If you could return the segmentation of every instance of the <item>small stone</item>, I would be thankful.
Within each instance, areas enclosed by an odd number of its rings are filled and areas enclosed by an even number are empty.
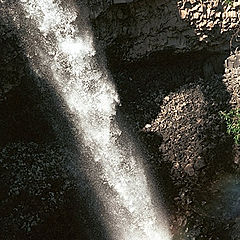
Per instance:
[[[151,124],[147,124],[146,123],[145,128],[149,129],[147,128],[151,128]]]
[[[192,164],[187,164],[185,168],[184,169],[184,170],[189,176],[193,176],[194,175],[194,171],[193,166]]]
[[[197,12],[196,11],[193,15],[193,19],[199,19],[200,14]]]
[[[186,10],[180,10],[179,13],[180,13],[180,17],[183,19],[185,19],[188,13]]]
[[[199,40],[202,41],[206,39],[207,38],[209,37],[206,35],[204,35],[200,37]]]
[[[168,96],[164,98],[165,101],[169,101],[170,100],[169,96]]]

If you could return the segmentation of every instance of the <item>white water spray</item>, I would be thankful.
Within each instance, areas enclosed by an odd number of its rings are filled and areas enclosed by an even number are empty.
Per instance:
[[[121,134],[121,130],[117,126],[113,126],[112,121],[116,115],[115,106],[118,101],[118,97],[114,87],[106,73],[98,64],[95,55],[95,50],[93,46],[92,35],[89,29],[80,30],[74,22],[77,20],[77,13],[73,6],[65,8],[60,0],[20,0],[20,5],[24,9],[26,21],[30,21],[37,31],[35,35],[39,42],[35,42],[31,44],[39,57],[38,62],[39,66],[47,65],[51,70],[51,74],[53,77],[53,84],[65,103],[74,119],[75,127],[83,136],[85,145],[89,148],[94,159],[101,167],[101,171],[100,178],[98,182],[99,186],[106,182],[111,191],[107,193],[99,193],[100,198],[108,215],[109,218],[103,219],[110,229],[112,234],[111,238],[115,240],[167,240],[171,239],[164,215],[159,213],[159,209],[154,206],[147,180],[140,158],[127,146],[121,146],[117,141]],[[44,46],[47,50],[47,54],[42,52],[37,44]],[[96,191],[98,191],[98,186],[96,186]]]

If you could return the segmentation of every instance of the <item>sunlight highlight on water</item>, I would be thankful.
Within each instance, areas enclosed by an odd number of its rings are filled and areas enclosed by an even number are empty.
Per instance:
[[[73,6],[64,7],[60,0],[20,0],[20,3],[25,12],[26,19],[30,20],[37,30],[35,36],[39,36],[39,42],[32,46],[42,58],[38,59],[40,65],[47,65],[51,70],[55,88],[64,100],[70,112],[74,119],[75,126],[83,136],[85,145],[90,149],[95,161],[101,165],[102,171],[99,181],[99,185],[107,184],[111,191],[106,193],[98,192],[110,219],[104,219],[112,233],[112,239],[117,240],[167,240],[171,239],[164,214],[159,214],[160,206],[156,209],[152,201],[147,179],[142,165],[140,160],[142,156],[136,156],[135,151],[128,146],[128,139],[126,142],[126,146],[122,146],[118,141],[122,133],[120,128],[112,123],[116,113],[115,106],[119,102],[118,96],[112,83],[109,79],[107,72],[102,70],[97,60],[90,29],[80,30],[75,23],[78,14],[76,10]],[[37,44],[43,45],[47,52],[43,54],[38,48]]]

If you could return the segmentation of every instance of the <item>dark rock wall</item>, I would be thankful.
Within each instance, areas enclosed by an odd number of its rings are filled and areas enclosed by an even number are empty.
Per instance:
[[[23,141],[29,141],[42,142],[49,138],[49,140],[53,138],[52,126],[48,123],[46,115],[42,112],[41,101],[42,97],[39,89],[36,88],[27,58],[26,58],[15,27],[4,11],[1,11],[0,24],[0,102],[0,112],[1,110],[0,119],[0,147],[12,142]]]
[[[170,208],[174,216],[172,221],[176,239],[186,239],[186,237],[200,239],[231,239],[231,227],[237,219],[233,214],[230,218],[221,217],[228,211],[225,205],[218,199],[230,198],[236,205],[238,200],[232,191],[227,197],[223,185],[216,187],[219,181],[226,176],[231,179],[238,173],[239,165],[237,155],[234,160],[234,150],[232,138],[226,132],[225,126],[218,112],[234,108],[239,100],[239,83],[237,56],[233,55],[229,57],[225,54],[216,54],[205,52],[184,54],[157,54],[132,63],[116,63],[113,59],[113,64],[109,66],[113,74],[122,104],[118,110],[123,112],[132,127],[131,129],[145,145],[143,149],[151,153],[150,161],[157,173],[156,175],[162,177],[167,188],[165,198],[169,204],[175,205],[177,209]],[[215,191],[221,192],[220,196],[215,196]],[[221,207],[221,212],[216,210]]]
[[[103,46],[114,55],[118,55],[127,60],[134,60],[158,51],[162,51],[171,50],[175,53],[197,51],[204,49],[211,51],[222,51],[229,50],[229,44],[231,37],[238,26],[239,18],[239,3],[235,2],[232,6],[224,4],[222,1],[213,1],[209,0],[201,1],[166,1],[144,0],[140,0],[129,4],[115,5],[103,12],[97,17],[92,20],[95,26],[96,36]]]
[[[99,15],[103,14],[103,12],[107,11],[112,5],[117,4],[124,4],[129,3],[135,1],[133,0],[86,0],[90,11],[90,18],[93,19],[97,18]]]

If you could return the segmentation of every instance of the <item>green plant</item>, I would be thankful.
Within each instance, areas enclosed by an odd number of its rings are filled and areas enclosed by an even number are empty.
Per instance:
[[[234,109],[228,112],[226,112],[220,111],[220,113],[221,117],[225,120],[227,127],[227,133],[233,136],[234,140],[236,144],[240,144],[240,109]]]
[[[224,0],[224,4],[229,5],[233,6],[231,5],[233,5],[233,0]]]

